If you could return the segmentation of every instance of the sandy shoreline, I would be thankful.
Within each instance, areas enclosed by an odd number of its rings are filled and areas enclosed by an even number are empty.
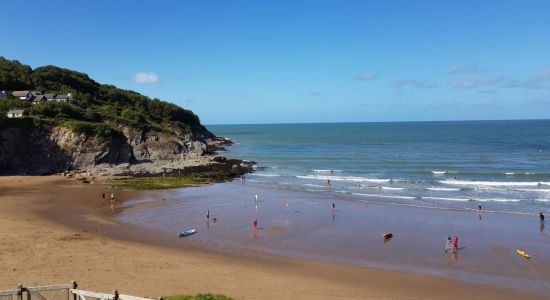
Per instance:
[[[110,216],[119,211],[101,200],[101,193],[108,187],[99,183],[84,185],[74,180],[53,177],[0,177],[0,230],[2,238],[0,242],[0,289],[10,289],[21,283],[28,285],[56,284],[77,280],[83,288],[100,291],[109,291],[116,289],[125,293],[154,297],[173,294],[222,293],[237,299],[450,299],[474,298],[523,299],[542,299],[542,296],[528,295],[512,290],[493,286],[469,284],[435,277],[397,272],[259,255],[249,259],[229,254],[225,255],[195,250],[191,248],[166,246],[153,235],[144,230],[128,225],[122,225]],[[116,191],[117,202],[136,197],[136,193]]]

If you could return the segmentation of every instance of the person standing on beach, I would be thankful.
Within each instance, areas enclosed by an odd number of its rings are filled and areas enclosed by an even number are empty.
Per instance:
[[[540,223],[544,223],[545,221],[545,214],[544,216],[543,212],[541,212],[539,213]]]
[[[332,214],[334,217],[335,213],[335,203],[332,203],[331,208],[332,206]]]
[[[257,223],[258,225],[257,220],[258,219],[254,219],[253,224],[253,229],[255,233],[257,229]]]
[[[458,252],[459,249],[458,244],[458,240],[459,240],[457,236],[455,236],[453,242],[454,252]]]
[[[105,200],[105,192],[103,192],[102,195],[102,199]]]
[[[482,212],[482,206],[480,205],[478,205],[478,213],[481,214]]]
[[[114,193],[111,193],[110,198],[111,202],[114,202]]]
[[[453,247],[453,242],[451,237],[449,236],[446,242],[445,250],[445,254],[446,253],[452,249]]]
[[[210,217],[210,213],[208,209],[207,212],[206,218],[209,219]]]

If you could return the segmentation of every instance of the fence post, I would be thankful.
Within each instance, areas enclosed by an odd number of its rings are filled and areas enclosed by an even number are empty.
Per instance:
[[[78,285],[77,285],[76,281],[72,281],[71,284],[71,289],[76,289]],[[73,300],[78,300],[78,296],[77,295],[73,293]],[[70,300],[70,290],[69,292],[69,300]]]
[[[23,288],[21,284],[20,283],[17,287],[17,298],[18,300],[22,300],[22,296]]]

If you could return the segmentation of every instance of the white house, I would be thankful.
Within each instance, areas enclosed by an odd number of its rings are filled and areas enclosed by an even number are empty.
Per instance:
[[[7,117],[10,118],[21,118],[23,115],[24,110],[10,110],[9,112],[8,110]]]

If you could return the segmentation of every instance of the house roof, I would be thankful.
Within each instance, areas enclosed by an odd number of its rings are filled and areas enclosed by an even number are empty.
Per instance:
[[[44,96],[48,99],[53,99],[55,98],[57,94],[55,93],[45,93]]]
[[[31,91],[31,93],[33,96],[42,95],[42,92],[38,91]]]
[[[10,110],[9,109],[8,114],[23,114],[24,110]]]
[[[27,95],[30,91],[26,90],[28,91],[13,91],[12,94],[13,96],[18,97],[26,97]]]
[[[69,99],[69,95],[67,94],[59,94],[54,98],[59,99]]]
[[[46,99],[45,95],[37,95],[33,100],[33,102],[36,102],[45,101]]]

